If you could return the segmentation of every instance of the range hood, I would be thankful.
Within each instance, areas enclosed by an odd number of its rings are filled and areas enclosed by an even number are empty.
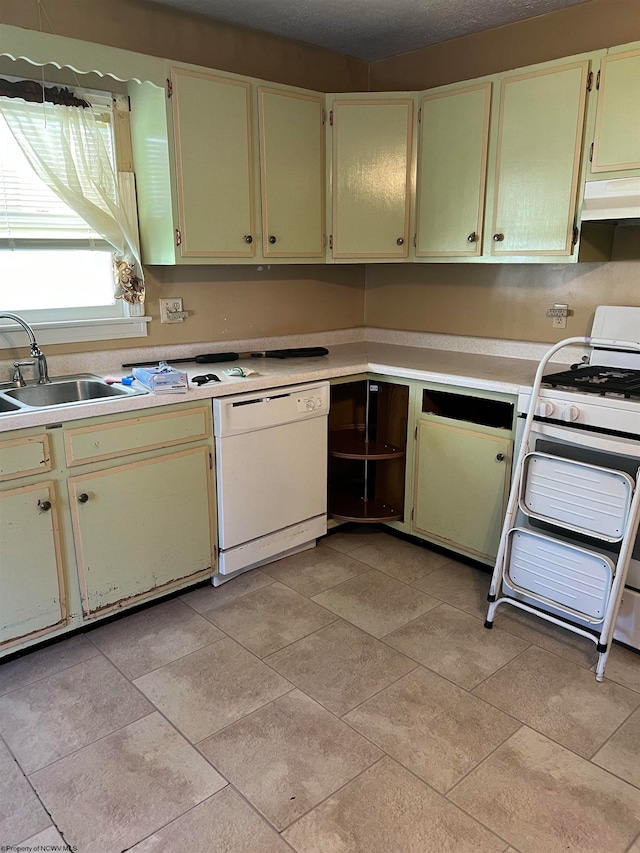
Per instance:
[[[585,185],[584,201],[582,212],[582,221],[596,221],[640,219],[640,177],[628,177],[619,179],[587,181]]]

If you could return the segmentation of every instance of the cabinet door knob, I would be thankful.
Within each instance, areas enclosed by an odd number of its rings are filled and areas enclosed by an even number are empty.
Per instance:
[[[270,244],[274,244],[278,241],[277,240],[276,236],[272,235],[269,238],[269,242]]]
[[[496,242],[500,242],[504,240],[504,234],[500,233],[497,233],[493,235],[493,242],[498,243]]]
[[[89,498],[88,494],[84,493],[82,493],[78,495],[78,502],[83,504],[87,502]]]
[[[38,504],[39,510],[42,512],[48,512],[51,508],[51,502],[47,500],[43,501],[39,501]]]
[[[474,231],[467,237],[467,241],[470,243],[478,242],[479,238],[478,234]]]
[[[244,235],[244,239],[246,243],[251,244],[253,240],[253,239],[252,235]]]
[[[404,238],[402,237],[398,237],[400,238],[397,238],[396,242],[398,246],[402,246],[404,243]]]
[[[502,453],[498,453],[496,456],[496,460],[500,462],[504,461],[505,457],[506,456]]]

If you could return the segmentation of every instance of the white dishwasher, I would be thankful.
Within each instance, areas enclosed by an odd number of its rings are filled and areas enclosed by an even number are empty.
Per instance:
[[[317,537],[325,534],[327,527],[327,438],[329,403],[329,382],[318,383],[219,398],[213,400],[218,503],[219,560],[218,573],[212,580],[216,586],[242,572],[299,550],[313,546]]]

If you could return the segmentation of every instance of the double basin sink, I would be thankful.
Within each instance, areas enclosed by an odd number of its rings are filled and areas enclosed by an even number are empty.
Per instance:
[[[74,405],[140,395],[149,393],[146,389],[107,383],[99,377],[89,374],[77,374],[77,375],[58,377],[45,384],[32,384],[17,388],[11,383],[0,385],[0,415],[25,413],[48,408]]]

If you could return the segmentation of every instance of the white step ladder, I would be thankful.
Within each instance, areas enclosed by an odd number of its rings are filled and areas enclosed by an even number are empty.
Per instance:
[[[564,347],[577,344],[614,349],[640,350],[640,342],[632,342],[576,337],[563,340],[548,350],[538,366],[514,472],[499,547],[488,596],[489,606],[484,627],[492,628],[498,606],[504,604],[521,609],[594,641],[598,654],[596,681],[602,681],[640,518],[640,468],[634,478],[622,471],[569,459],[530,448],[530,440],[543,376],[550,358]],[[616,545],[617,558],[612,560],[611,551],[598,547],[598,542]],[[523,595],[532,605],[512,596]],[[534,606],[553,609],[559,616]],[[529,519],[539,523],[536,527],[528,526]],[[568,534],[578,534],[583,539],[570,538]],[[583,627],[571,620],[578,620],[587,625]],[[525,522],[517,525],[518,516]]]

